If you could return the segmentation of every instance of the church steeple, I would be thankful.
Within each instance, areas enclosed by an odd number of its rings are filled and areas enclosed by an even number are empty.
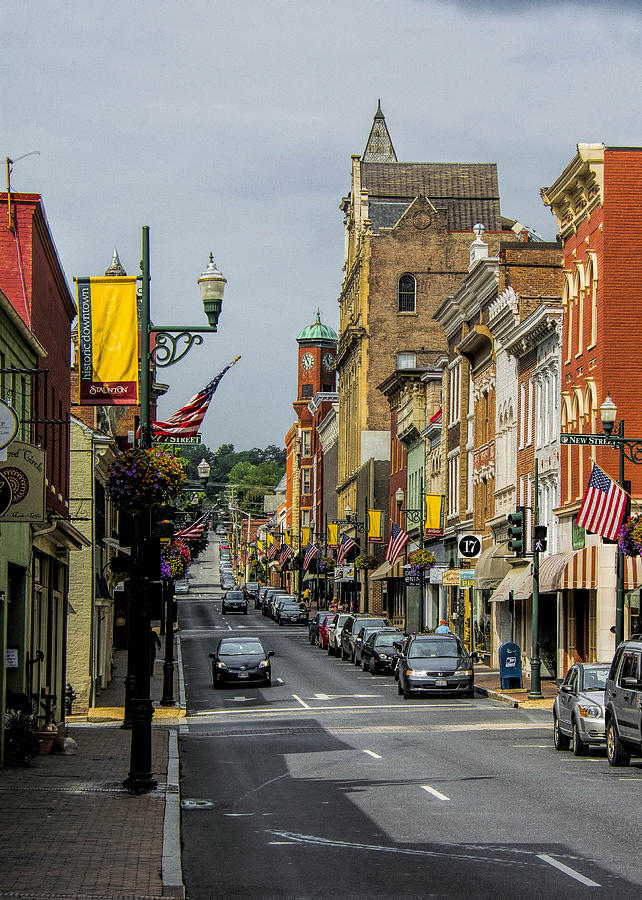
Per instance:
[[[362,162],[397,162],[396,154],[389,134],[381,107],[381,102],[379,99],[377,111],[374,117],[373,123],[362,158]]]

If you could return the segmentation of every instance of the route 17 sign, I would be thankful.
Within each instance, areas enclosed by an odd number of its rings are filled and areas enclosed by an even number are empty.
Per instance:
[[[18,429],[18,418],[12,407],[4,401],[0,400],[0,449],[2,449],[10,444],[14,439]]]
[[[474,534],[464,534],[459,538],[458,547],[459,555],[467,559],[472,559],[480,556],[482,543],[480,537]]]

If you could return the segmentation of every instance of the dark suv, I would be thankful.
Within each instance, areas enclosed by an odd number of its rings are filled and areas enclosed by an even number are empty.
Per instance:
[[[356,613],[349,616],[344,625],[341,634],[341,643],[338,649],[342,659],[350,659],[354,664],[355,640],[361,628],[365,626],[378,626],[382,628],[392,624],[387,618]]]
[[[631,639],[621,643],[616,650],[606,682],[605,693],[605,722],[607,757],[611,766],[621,766],[628,765],[632,754],[638,755],[642,754],[642,711],[640,705],[642,701],[642,635],[633,635]]]
[[[411,635],[402,641],[395,641],[393,645],[398,654],[398,691],[407,699],[418,694],[441,693],[469,697],[474,697],[474,681],[473,662],[479,658],[475,651],[471,656],[457,636],[450,634],[432,634],[420,633]]]

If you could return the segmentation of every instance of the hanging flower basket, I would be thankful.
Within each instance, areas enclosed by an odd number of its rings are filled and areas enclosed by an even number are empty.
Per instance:
[[[185,481],[185,470],[180,460],[165,451],[158,449],[132,449],[122,454],[113,461],[108,474],[107,490],[114,504],[119,510],[132,514],[144,512],[154,506],[167,506],[180,491]]]
[[[330,575],[334,572],[335,561],[334,561],[333,557],[319,557],[317,564],[317,569],[319,573],[326,573]]]
[[[624,522],[618,535],[618,544],[624,555],[631,557],[639,556],[642,551],[642,515],[632,516],[627,522]]]
[[[377,568],[378,562],[377,558],[371,554],[361,554],[356,557],[354,564],[357,570],[371,570]]]
[[[421,571],[428,571],[435,563],[435,557],[433,553],[426,550],[419,549],[410,553],[408,560],[410,566],[410,570],[413,574],[417,574]]]
[[[161,551],[161,559],[160,574],[161,578],[166,578],[179,579],[184,577],[187,568],[191,561],[191,555],[188,542],[177,540]]]

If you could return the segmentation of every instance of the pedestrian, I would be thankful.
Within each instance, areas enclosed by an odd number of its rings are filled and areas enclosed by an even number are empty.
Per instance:
[[[453,632],[451,632],[446,619],[441,619],[439,625],[435,630],[435,633],[444,634],[449,634]]]
[[[161,641],[157,632],[152,628],[150,631],[150,676],[154,676],[154,667],[157,649],[161,649]]]

